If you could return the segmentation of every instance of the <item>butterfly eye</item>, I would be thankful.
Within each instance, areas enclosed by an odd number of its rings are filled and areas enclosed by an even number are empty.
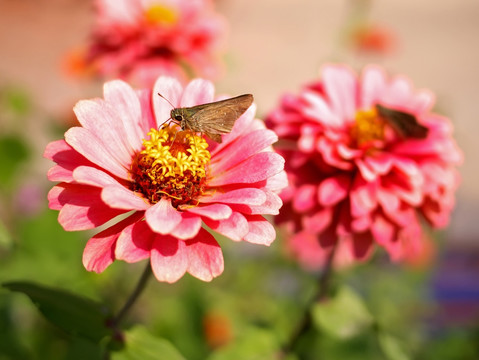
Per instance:
[[[184,118],[180,115],[175,115],[174,118],[176,121],[182,121],[183,119]]]

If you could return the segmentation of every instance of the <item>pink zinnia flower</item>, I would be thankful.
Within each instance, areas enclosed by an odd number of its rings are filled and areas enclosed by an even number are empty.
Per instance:
[[[157,94],[160,93],[177,107],[191,106],[214,101],[214,87],[210,82],[198,79],[191,82],[183,89],[177,80],[163,77],[158,79],[153,89],[136,92],[127,84],[119,80],[106,83],[104,87],[104,99],[82,100],[73,108],[81,126],[69,129],[65,134],[65,140],[50,142],[44,155],[58,164],[49,169],[48,179],[61,182],[52,188],[48,196],[50,208],[60,211],[58,220],[65,230],[72,231],[92,229],[109,222],[109,227],[92,237],[87,243],[83,257],[84,266],[91,271],[101,272],[117,258],[131,263],[150,258],[153,273],[159,281],[175,282],[187,272],[207,282],[223,272],[223,256],[219,245],[203,225],[233,240],[268,245],[276,238],[274,227],[261,216],[277,214],[282,203],[276,192],[286,186],[286,175],[283,169],[285,159],[272,151],[271,145],[278,137],[259,120],[254,118],[255,106],[251,106],[236,122],[232,132],[223,136],[223,142],[208,144],[204,138],[187,131],[178,131],[176,125],[163,124],[170,117],[171,105]]]
[[[462,154],[451,137],[452,127],[448,119],[430,111],[435,99],[429,91],[415,90],[409,80],[399,75],[389,80],[383,70],[375,66],[366,67],[359,78],[349,67],[328,65],[323,68],[320,80],[302,89],[298,96],[288,95],[283,98],[280,106],[269,115],[267,121],[281,139],[279,147],[286,160],[286,168],[291,186],[281,194],[285,204],[277,221],[286,223],[290,233],[294,234],[289,245],[309,268],[315,259],[320,267],[325,251],[329,252],[334,244],[340,242],[338,253],[347,261],[344,246],[355,259],[367,259],[376,244],[387,250],[393,260],[404,260],[423,250],[421,222],[425,219],[434,229],[447,226],[454,203],[454,193],[458,184],[456,166],[462,162]],[[427,136],[422,138],[400,135],[377,110],[377,104],[415,116],[419,124],[427,128]],[[319,241],[320,248],[312,241]]]
[[[86,52],[86,65],[91,71],[91,66],[103,78],[119,78],[126,79],[150,88],[159,75],[171,75],[181,78],[186,78],[188,73],[212,79],[216,78],[220,70],[218,55],[225,30],[225,22],[213,9],[212,0],[96,0],[97,16],[97,23],[92,34],[91,42]]]

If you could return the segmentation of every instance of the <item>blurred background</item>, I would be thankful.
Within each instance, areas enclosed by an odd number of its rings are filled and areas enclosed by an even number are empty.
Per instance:
[[[390,264],[381,257],[371,264],[344,271],[341,276],[363,296],[371,312],[385,323],[395,323],[391,331],[400,337],[410,359],[479,359],[479,160],[479,120],[479,2],[475,0],[361,0],[216,0],[216,7],[229,23],[224,75],[216,84],[217,92],[234,95],[254,93],[260,117],[273,108],[284,92],[297,92],[302,85],[318,77],[320,65],[330,62],[344,62],[357,69],[368,63],[377,63],[392,73],[407,75],[417,88],[430,88],[437,96],[436,111],[450,117],[455,127],[455,137],[465,156],[465,163],[460,169],[462,180],[457,196],[457,204],[448,230],[436,234],[439,246],[423,267],[405,268]],[[45,174],[51,164],[42,157],[46,143],[62,137],[63,132],[74,123],[72,107],[80,99],[101,96],[101,82],[72,75],[67,54],[86,41],[94,20],[92,2],[85,0],[0,0],[0,282],[22,279],[63,287],[97,299],[106,299],[116,310],[139,276],[140,266],[116,263],[102,275],[86,273],[81,264],[81,253],[89,234],[65,233],[56,222],[57,213],[47,210],[46,194],[49,187]],[[226,272],[210,286],[188,277],[173,285],[152,283],[132,317],[172,342],[187,359],[246,359],[250,357],[228,357],[230,344],[264,336],[263,329],[273,329],[283,339],[301,313],[300,307],[312,292],[315,274],[305,274],[285,256],[280,240],[269,249],[252,249],[246,244],[224,242]],[[0,359],[74,359],[78,349],[88,346],[76,343],[44,321],[25,297],[0,290]],[[338,346],[333,335],[323,342],[321,351],[329,351],[327,359],[382,359],[363,335],[342,339],[348,346]],[[212,349],[224,349],[212,356]]]

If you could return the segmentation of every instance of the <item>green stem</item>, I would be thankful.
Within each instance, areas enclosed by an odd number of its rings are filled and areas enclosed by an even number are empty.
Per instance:
[[[292,352],[298,341],[301,337],[304,334],[309,330],[312,324],[312,320],[311,309],[315,303],[325,300],[328,296],[332,272],[334,255],[335,255],[337,244],[336,242],[328,255],[322,272],[318,279],[318,288],[316,293],[309,302],[303,317],[299,325],[293,333],[288,343],[283,347],[282,352],[283,357]]]
[[[148,262],[138,283],[136,287],[124,305],[118,313],[113,319],[113,325],[116,329],[124,318],[130,309],[136,301],[144,289],[152,272],[150,262]]]

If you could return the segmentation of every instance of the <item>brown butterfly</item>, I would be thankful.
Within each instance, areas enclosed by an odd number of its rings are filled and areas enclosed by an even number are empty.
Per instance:
[[[191,107],[176,108],[172,109],[170,115],[172,120],[179,123],[182,130],[189,130],[206,134],[210,138],[218,143],[222,142],[221,134],[225,134],[231,132],[235,122],[253,103],[253,95],[249,94],[245,94],[236,97],[214,102],[198,105]]]
[[[415,116],[411,114],[404,112],[388,108],[378,104],[376,104],[376,108],[380,117],[384,119],[388,124],[392,126],[395,131],[401,136],[405,138],[415,138],[422,139],[427,137],[429,129],[423,125],[419,124]]]

